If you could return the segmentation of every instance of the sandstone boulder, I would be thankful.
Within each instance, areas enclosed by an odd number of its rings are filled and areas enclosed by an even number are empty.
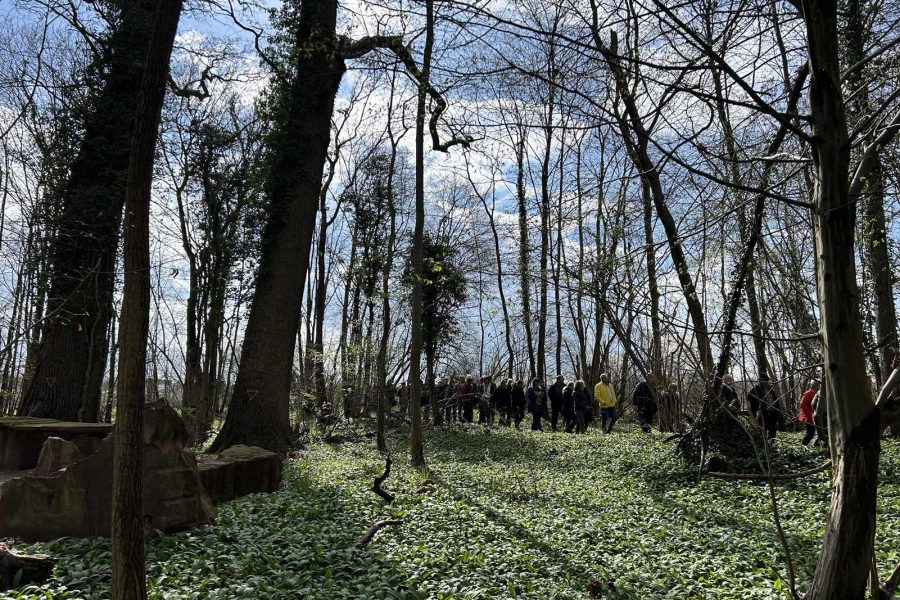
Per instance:
[[[277,491],[282,478],[282,456],[259,447],[239,445],[228,448],[217,455],[200,456],[200,476],[207,494],[214,503],[221,503],[246,494],[262,492],[267,493]]]
[[[7,480],[0,487],[0,537],[16,537],[25,541],[43,541],[67,536],[74,537],[108,536],[110,532],[112,473],[114,435],[108,435],[96,450],[86,455],[82,451],[55,440],[46,442],[40,470],[32,474]],[[192,454],[184,450],[188,432],[176,411],[161,402],[145,407],[144,440],[144,498],[145,526],[148,530],[175,531],[211,522],[212,509],[201,484],[196,462]]]
[[[47,477],[84,459],[85,457],[74,443],[62,439],[57,437],[49,437],[44,443],[38,459],[37,465],[31,475]]]
[[[68,422],[50,419],[27,417],[2,417],[0,421],[0,469],[13,471],[35,469],[40,453],[46,440],[50,437],[57,437],[74,443],[82,454],[86,456],[96,451],[104,438],[112,432],[113,425],[105,423],[90,423]]]

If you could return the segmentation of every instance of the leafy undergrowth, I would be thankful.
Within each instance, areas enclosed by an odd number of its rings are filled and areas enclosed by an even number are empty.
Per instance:
[[[370,442],[312,446],[288,466],[280,493],[247,497],[221,507],[216,525],[148,541],[148,583],[152,598],[375,598],[460,600],[498,598],[565,599],[588,598],[588,586],[602,586],[602,598],[788,598],[785,561],[772,519],[767,488],[759,484],[706,480],[696,484],[696,471],[672,457],[661,436],[629,431],[581,436],[473,429],[429,432],[427,450],[430,470],[426,475],[405,465],[405,439],[393,436],[394,469],[384,487],[397,493],[396,501],[386,507],[369,488],[384,464]],[[107,541],[61,540],[31,548],[60,557],[54,581],[40,588],[30,586],[4,598],[108,598],[110,549]],[[803,592],[812,578],[828,500],[828,474],[820,474],[778,486],[779,507],[796,567],[798,589]],[[881,471],[877,548],[882,574],[900,561],[900,450],[895,442],[886,442]],[[782,470],[803,469],[824,461],[824,451],[800,448],[798,435],[786,434],[773,458]],[[381,530],[366,549],[355,547],[354,542],[376,519],[402,518],[402,525]]]

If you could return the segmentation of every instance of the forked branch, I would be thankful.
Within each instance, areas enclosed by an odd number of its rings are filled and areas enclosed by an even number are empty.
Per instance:
[[[387,50],[393,53],[404,65],[409,75],[420,85],[424,86],[426,92],[432,99],[435,105],[429,120],[429,130],[431,135],[433,149],[442,152],[448,152],[451,147],[458,145],[468,149],[473,139],[470,135],[454,136],[442,143],[438,129],[439,120],[447,108],[447,103],[443,96],[431,83],[429,79],[416,62],[409,47],[404,43],[401,36],[374,35],[355,40],[343,38],[341,53],[342,57],[346,59],[360,58],[366,54],[377,49]]]

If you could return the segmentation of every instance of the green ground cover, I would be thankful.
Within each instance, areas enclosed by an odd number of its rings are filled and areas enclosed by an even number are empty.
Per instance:
[[[310,598],[479,599],[498,598],[565,599],[588,598],[587,587],[594,581],[604,582],[603,598],[788,598],[784,558],[772,520],[767,488],[758,484],[705,480],[698,484],[695,470],[672,457],[661,434],[646,436],[632,429],[604,437],[594,432],[586,436],[472,429],[428,432],[429,485],[419,488],[426,475],[405,466],[405,442],[400,432],[390,440],[397,461],[385,487],[397,493],[397,500],[387,507],[368,489],[384,465],[371,440],[333,445],[313,444],[289,462],[281,492],[243,498],[220,507],[217,524],[192,531],[159,537],[148,542],[148,579],[152,598]],[[62,540],[29,548],[60,557],[54,581],[42,587],[24,588],[3,598],[107,598],[109,593],[109,543],[104,541]],[[819,474],[778,486],[779,507],[796,564],[798,587],[802,593],[812,577],[828,500],[828,474]],[[887,441],[882,462],[877,547],[882,576],[900,560],[900,447]],[[784,434],[775,456],[780,470],[799,470],[824,461],[824,451],[802,449],[799,434]],[[375,520],[401,518],[402,526],[383,529],[366,549],[354,547],[354,542]]]

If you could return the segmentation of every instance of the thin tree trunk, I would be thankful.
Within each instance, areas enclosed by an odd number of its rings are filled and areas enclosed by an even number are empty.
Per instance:
[[[561,273],[564,262],[563,227],[563,211],[564,189],[564,172],[565,144],[563,143],[560,148],[559,165],[559,187],[556,238],[556,264],[553,270],[555,317],[556,332],[555,357],[555,369],[557,374],[562,374],[562,344],[563,340],[562,319],[561,290],[560,291]]]
[[[516,148],[517,172],[517,185],[516,185],[518,205],[519,237],[519,261],[520,291],[529,363],[529,372],[532,379],[536,376],[536,364],[533,344],[530,300],[529,253],[527,211],[527,201],[524,182],[525,170],[525,142],[526,130],[523,125],[520,129],[520,136]]]
[[[596,48],[602,54],[612,73],[618,95],[625,108],[625,115],[618,115],[619,123],[629,155],[649,187],[657,215],[665,231],[671,258],[678,277],[693,326],[701,366],[706,373],[713,373],[713,357],[701,299],[692,277],[676,222],[667,204],[659,172],[647,149],[651,134],[644,125],[644,118],[630,87],[628,76],[618,54],[617,39],[614,31],[609,48],[605,43],[598,28],[594,26],[592,34]],[[596,0],[591,0],[595,23],[598,21]]]
[[[115,399],[116,381],[116,367],[118,360],[118,354],[119,344],[116,335],[116,319],[114,318],[111,323],[110,348],[111,358],[108,372],[107,387],[107,399],[104,414],[104,422],[108,423],[112,423],[112,416]]]
[[[662,381],[662,341],[660,315],[660,294],[657,280],[656,261],[656,249],[653,232],[652,209],[652,201],[649,186],[644,178],[641,178],[644,229],[646,248],[645,253],[648,278],[648,287],[650,302],[650,312],[652,337],[649,368],[652,374],[656,376],[658,381]]]
[[[511,325],[504,286],[502,264],[502,257],[499,237],[496,224],[494,217],[494,205],[489,210],[485,197],[479,194],[479,196],[488,218],[491,230],[497,270],[497,277],[498,291],[500,299],[504,322],[504,337],[508,355],[507,370],[507,377],[512,378],[513,374],[513,363],[514,351],[512,343],[511,330]],[[492,192],[492,203],[494,200],[494,196]]]
[[[144,386],[150,305],[150,259],[149,255],[150,213],[150,199],[156,141],[173,43],[182,8],[182,0],[158,0],[153,18],[145,70],[141,86],[128,168],[125,199],[124,268],[125,277],[122,308],[120,370],[114,453],[112,503],[112,596],[118,600],[141,600],[146,598],[146,586],[144,556],[144,514],[142,509],[143,421]]]
[[[425,0],[426,16],[424,50],[418,85],[415,136],[415,219],[412,248],[412,269],[414,280],[411,303],[411,317],[410,408],[411,429],[410,434],[410,458],[413,466],[420,467],[425,465],[421,403],[422,390],[421,369],[421,357],[423,346],[422,312],[423,306],[424,258],[424,228],[425,222],[424,191],[424,138],[427,92],[426,87],[429,81],[434,40],[434,0]]]
[[[394,172],[396,167],[397,147],[399,140],[395,141],[390,125],[393,114],[393,96],[391,96],[391,103],[388,111],[389,135],[391,142],[391,154],[387,179],[387,207],[390,223],[390,227],[382,278],[382,334],[380,339],[377,363],[377,378],[378,393],[377,416],[377,437],[376,441],[378,450],[384,452],[388,451],[385,433],[386,412],[389,408],[391,399],[391,388],[387,381],[387,361],[388,345],[391,328],[390,277],[396,241],[396,213],[393,188]],[[392,79],[392,95],[394,91],[395,79]]]
[[[548,255],[550,251],[550,174],[549,170],[552,148],[553,121],[554,117],[556,88],[553,82],[555,78],[555,41],[551,38],[548,62],[549,76],[547,108],[546,120],[544,124],[545,149],[541,167],[540,181],[541,186],[540,223],[541,242],[539,260],[539,280],[538,284],[539,296],[538,321],[537,369],[537,375],[545,379],[549,376],[546,372],[546,338],[548,303]],[[547,403],[543,403],[546,409]]]

